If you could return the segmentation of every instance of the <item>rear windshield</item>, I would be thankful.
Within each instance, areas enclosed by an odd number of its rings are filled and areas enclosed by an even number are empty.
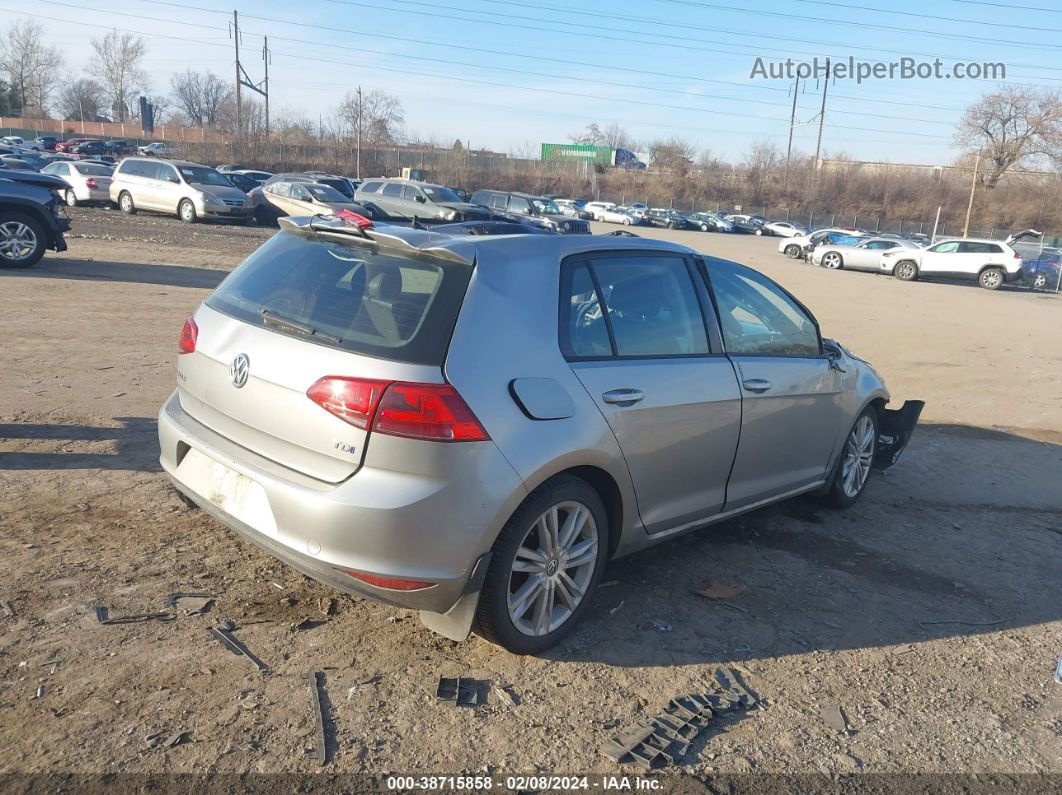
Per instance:
[[[442,365],[471,272],[470,267],[419,256],[407,256],[355,245],[325,235],[285,230],[260,247],[206,299],[207,306],[231,316],[291,336],[365,355],[418,364]]]

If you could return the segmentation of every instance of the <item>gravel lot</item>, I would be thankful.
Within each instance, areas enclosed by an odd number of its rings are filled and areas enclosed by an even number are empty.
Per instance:
[[[624,725],[658,711],[674,696],[706,686],[716,665],[733,665],[765,702],[762,709],[722,722],[698,740],[683,763],[661,774],[672,782],[727,773],[1062,773],[1062,687],[1051,679],[1062,645],[1062,389],[1061,301],[1056,296],[897,280],[795,264],[774,251],[778,240],[646,230],[761,269],[794,291],[818,316],[824,330],[876,364],[896,400],[925,399],[923,422],[902,462],[885,477],[877,477],[856,509],[837,514],[800,499],[729,521],[611,565],[587,622],[553,653],[539,658],[514,657],[476,638],[458,645],[427,632],[412,614],[340,596],[282,566],[176,499],[158,469],[154,416],[173,385],[177,334],[184,318],[216,283],[273,230],[215,225],[184,226],[174,219],[77,208],[68,253],[49,256],[30,272],[1,272],[0,425],[0,594],[15,615],[0,614],[0,772],[242,773],[313,772],[314,721],[304,674],[323,670],[329,767],[333,773],[625,773],[597,753],[612,719]],[[509,685],[519,704],[456,709],[435,703],[433,685],[440,675],[471,676]],[[117,615],[162,610],[166,596],[177,591],[216,594],[210,613],[163,622],[99,626],[89,608],[97,600]],[[226,618],[236,621],[240,638],[273,669],[265,676],[223,649],[206,631]],[[692,591],[710,581],[746,587],[732,607],[698,598]],[[147,736],[189,733],[173,748],[146,747]],[[849,730],[831,729],[821,712],[840,705]],[[320,610],[335,597],[334,616]]]

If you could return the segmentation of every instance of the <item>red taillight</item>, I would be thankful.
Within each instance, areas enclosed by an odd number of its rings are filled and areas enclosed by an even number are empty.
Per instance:
[[[457,391],[450,385],[403,383],[393,383],[386,391],[377,411],[373,430],[383,433],[412,438],[439,441],[482,441],[490,439],[488,435]]]
[[[338,569],[351,577],[376,587],[393,590],[406,591],[422,590],[435,586],[433,582],[405,580],[399,580],[350,571],[345,569]]]
[[[86,187],[94,190],[99,189],[99,185],[93,178],[88,178],[85,182]]]
[[[186,354],[195,352],[198,333],[198,328],[193,315],[189,315],[185,321],[180,334],[179,341],[179,354]]]
[[[1014,253],[1014,258],[1021,259],[1022,259],[1021,255],[1017,252]]]
[[[314,383],[307,392],[308,397],[326,410],[343,420],[359,428],[368,429],[384,391],[391,382],[387,381],[333,376],[326,376]]]
[[[346,209],[336,211],[335,216],[362,229],[366,229],[373,228],[373,223],[370,219]]]
[[[307,396],[332,414],[359,428],[396,436],[433,441],[484,441],[490,438],[470,409],[454,388],[446,384],[422,384],[333,376],[326,376],[314,383],[307,392]]]

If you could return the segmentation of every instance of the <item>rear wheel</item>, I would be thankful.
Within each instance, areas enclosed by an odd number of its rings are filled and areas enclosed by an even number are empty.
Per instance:
[[[801,247],[795,244],[787,245],[784,250],[784,254],[789,257],[794,259],[799,258],[801,251]]]
[[[186,199],[180,202],[178,206],[178,217],[186,223],[194,223],[197,219],[196,211],[193,203]]]
[[[828,495],[829,502],[836,507],[847,508],[854,504],[862,494],[869,479],[878,437],[878,414],[872,406],[868,406],[861,414],[853,426],[847,438],[834,471]]]
[[[0,266],[14,268],[27,268],[33,266],[43,257],[47,243],[45,232],[41,224],[35,219],[20,213],[1,211],[0,216]]]
[[[136,209],[131,195],[127,192],[122,192],[119,197],[118,202],[119,207],[124,213],[132,215],[136,213]]]
[[[821,260],[823,267],[830,269],[841,269],[843,266],[843,257],[837,252],[831,252],[826,253]]]
[[[1005,280],[1005,276],[1003,270],[999,268],[987,268],[981,272],[978,278],[979,285],[983,288],[991,290],[996,290],[1004,284]]]
[[[917,279],[919,271],[917,265],[912,261],[906,260],[897,263],[894,267],[893,271],[893,275],[897,278],[903,281],[913,281]]]
[[[588,609],[607,557],[609,528],[603,503],[597,492],[583,480],[572,476],[560,476],[547,482],[534,491],[507,522],[494,545],[475,618],[475,630],[480,636],[516,654],[535,654],[554,646],[577,625]]]
[[[1032,288],[1040,290],[1045,289],[1047,285],[1047,276],[1043,273],[1036,273],[1032,282]]]
[[[70,207],[76,207],[78,204],[78,200],[75,193],[72,189],[68,189],[65,193],[64,198],[66,205]]]
[[[629,217],[625,217],[622,221],[623,225],[629,225],[631,224],[631,220]]]

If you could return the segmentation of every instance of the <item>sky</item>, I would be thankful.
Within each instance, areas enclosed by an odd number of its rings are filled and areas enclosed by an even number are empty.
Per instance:
[[[958,61],[1004,63],[1007,83],[1062,88],[1060,0],[737,0],[726,3],[703,0],[303,0],[238,0],[224,4],[151,0],[0,0],[0,24],[24,15],[42,22],[49,42],[62,48],[71,77],[78,77],[91,56],[90,40],[113,28],[144,34],[149,49],[143,65],[154,93],[168,93],[170,76],[189,67],[233,79],[234,51],[229,31],[233,8],[240,13],[241,59],[253,81],[262,78],[262,38],[270,37],[271,107],[315,119],[328,117],[347,91],[381,89],[401,97],[409,134],[449,143],[458,137],[476,147],[518,154],[537,153],[541,142],[563,142],[590,123],[622,125],[639,142],[678,136],[725,160],[740,161],[754,142],[769,141],[786,150],[795,81],[750,77],[757,62],[810,62],[813,58],[888,63],[907,57],[919,62],[940,58],[945,73]],[[829,81],[822,146],[824,154],[873,161],[944,164],[960,154],[952,143],[953,130],[965,107],[1000,84],[997,79],[833,79]],[[793,149],[814,153],[824,80],[812,77],[799,83]]]

